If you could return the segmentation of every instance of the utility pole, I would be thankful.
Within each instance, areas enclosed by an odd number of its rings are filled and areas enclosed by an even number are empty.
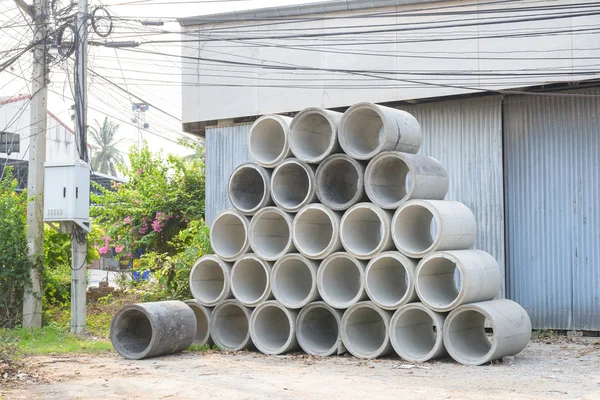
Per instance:
[[[48,28],[48,0],[34,0],[32,7],[27,6],[22,0],[17,0],[17,5],[25,10],[33,19],[35,47],[33,49],[33,70],[30,109],[30,138],[28,180],[27,227],[28,255],[32,265],[29,272],[30,281],[25,288],[23,311],[23,328],[41,328],[42,319],[41,282],[40,271],[43,266],[44,246],[43,196],[44,190],[44,167],[46,152],[47,89],[47,47],[46,40]]]

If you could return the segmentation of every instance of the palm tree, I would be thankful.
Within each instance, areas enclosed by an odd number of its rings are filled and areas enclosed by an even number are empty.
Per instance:
[[[93,170],[106,174],[116,176],[117,173],[116,168],[117,165],[123,163],[123,158],[116,145],[124,139],[115,140],[116,133],[120,126],[106,117],[101,125],[96,119],[96,127],[89,127],[92,138],[98,148],[92,155],[91,166]]]

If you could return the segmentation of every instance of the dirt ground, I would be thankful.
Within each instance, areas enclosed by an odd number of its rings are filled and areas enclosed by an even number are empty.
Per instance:
[[[99,356],[84,355],[31,357],[28,361],[32,374],[10,384],[11,388],[0,378],[0,399],[215,399],[302,399],[313,400],[354,399],[367,400],[390,399],[430,400],[445,399],[502,400],[525,399],[600,399],[600,341],[561,341],[531,343],[527,349],[510,361],[478,367],[468,367],[457,364],[448,359],[415,365],[393,358],[371,361],[360,360],[347,356],[319,358],[296,354],[273,357],[252,352],[232,353],[213,352],[205,353],[189,353],[135,362],[122,359],[115,352]]]

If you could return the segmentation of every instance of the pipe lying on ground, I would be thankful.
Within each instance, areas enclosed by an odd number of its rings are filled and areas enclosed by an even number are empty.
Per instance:
[[[408,200],[413,199],[425,199],[442,200],[447,194],[449,182],[448,175],[442,164],[437,160],[431,157],[413,154],[394,152],[384,152],[374,157],[367,166],[364,179],[366,194],[372,202],[384,209],[395,209]]]
[[[342,340],[348,351],[356,357],[361,358],[371,359],[386,355],[392,352],[392,348],[390,343],[388,334],[391,312],[379,308],[370,301],[364,301],[355,304],[349,308],[344,314],[342,318]]]
[[[447,354],[443,342],[443,328],[445,319],[445,315],[430,310],[421,303],[412,303],[403,306],[396,311],[392,317],[390,323],[390,339],[392,346],[398,355],[405,360],[413,362],[424,362],[432,359],[441,357]]]
[[[337,250],[341,250],[342,246],[339,238],[340,218],[339,214],[329,209],[321,204],[310,204],[299,211],[293,221],[292,227],[293,239],[296,249],[304,256],[311,259],[322,259],[326,257]]]
[[[343,211],[365,198],[364,185],[364,168],[359,162],[344,154],[335,154],[325,159],[318,167],[316,174],[316,193],[319,201],[331,209],[338,211]]]
[[[470,249],[476,239],[477,229],[475,217],[468,207],[458,201],[430,200],[410,200],[402,205],[396,212],[392,220],[392,237],[398,250],[407,256],[413,258],[421,258],[434,251]]]
[[[482,250],[458,250],[456,251],[446,251],[433,253],[421,260],[416,270],[416,290],[422,302],[434,311],[447,312],[463,304],[485,301],[494,299],[500,290],[502,280],[500,267],[494,257]]]
[[[345,153],[354,158],[361,160],[369,160],[382,151],[399,151],[407,153],[417,153],[421,144],[421,129],[417,120],[407,112],[371,103],[357,103],[349,108],[344,114],[340,123],[338,136],[340,144]]]
[[[297,339],[300,346],[307,354],[318,356],[328,356],[336,354],[342,354],[346,351],[341,338],[341,325],[342,311],[335,309],[324,302],[320,301],[309,304],[303,308],[298,315],[297,322]]]
[[[250,331],[253,342],[258,350],[265,354],[269,354],[273,355],[282,354],[298,348],[298,343],[296,339],[296,326],[297,312],[286,308],[275,301],[268,301],[259,305],[253,312],[250,321]]]
[[[210,327],[212,339],[217,346],[223,350],[236,351],[252,348],[253,346],[250,336],[249,325],[251,311],[236,300],[226,300],[215,307],[212,314]]]
[[[531,336],[531,322],[527,312],[518,304],[508,299],[502,299],[462,305],[455,309],[447,316],[443,330],[444,345],[452,358],[461,364],[472,365],[479,365],[508,356],[514,355],[522,351],[528,344]],[[485,330],[486,322],[492,327],[493,337],[489,338]]]
[[[317,287],[317,264],[313,261],[309,260],[298,254],[292,253],[284,256],[274,264],[271,274],[271,289],[276,300],[285,307],[292,309],[299,309],[310,303],[319,299],[319,293]]]
[[[193,344],[200,345],[202,346],[207,344],[211,344],[212,342],[210,338],[210,318],[212,311],[212,309],[203,305],[198,301],[194,299],[184,301],[184,303],[190,307],[194,313],[196,320],[196,335]]]
[[[340,227],[340,239],[343,246],[349,254],[360,259],[370,259],[376,254],[394,247],[390,232],[391,214],[370,203],[360,203],[353,206],[345,212],[341,220]]]
[[[159,302],[134,304],[127,305],[120,309],[112,319],[110,330],[110,339],[116,351],[126,359],[137,360],[180,352],[186,349],[194,342],[196,335],[196,318],[191,308],[181,301],[163,301]]]
[[[249,307],[255,307],[259,304],[273,297],[272,296],[270,281],[271,265],[254,254],[249,253],[244,255],[235,262],[231,271],[231,290],[235,298],[243,305]]]
[[[342,117],[342,113],[337,112],[315,107],[311,107],[303,110],[294,117],[290,125],[290,138],[289,136],[290,149],[297,158],[308,163],[319,163],[328,156],[340,150],[337,135],[338,125]]]
[[[323,260],[317,272],[317,286],[320,294],[324,301],[331,306],[340,309],[345,309],[362,300],[366,300],[367,296],[363,282],[363,278],[365,267],[365,263],[356,259],[344,252],[338,252],[330,255]]]
[[[239,166],[234,170],[230,177],[228,184],[228,195],[232,206],[245,215],[253,215],[259,210],[273,203],[272,202],[270,192],[270,173],[262,167],[253,163],[247,163]]]
[[[384,309],[390,310],[394,310],[403,305],[418,300],[417,294],[415,290],[415,277],[416,261],[412,260],[398,252],[392,251],[379,254],[372,259],[367,266],[365,273],[365,289],[370,299],[378,306]]]
[[[293,220],[292,216],[276,207],[267,207],[257,212],[252,219],[249,226],[249,237],[250,245],[258,257],[268,261],[276,261],[284,255],[296,251],[292,238],[292,224]]]
[[[205,255],[198,260],[192,268],[190,273],[189,280],[190,290],[195,299],[201,304],[205,306],[212,307],[224,300],[232,297],[230,285],[231,264],[225,262],[213,255]]]
[[[249,222],[248,218],[236,210],[225,210],[217,215],[214,220],[211,229],[210,239],[212,248],[215,254],[226,261],[234,261],[243,254],[249,251],[249,242],[248,238]]]
[[[280,162],[291,155],[288,139],[289,133],[289,125],[292,119],[291,118],[273,114],[269,114],[261,117],[255,121],[250,130],[249,136],[248,147],[251,158],[260,165],[266,168],[273,168]]]
[[[315,192],[315,177],[313,168],[303,161],[293,158],[284,161],[277,166],[273,172],[271,182],[271,196],[276,205],[286,211],[291,213],[295,213],[303,207],[315,201],[316,197]]]

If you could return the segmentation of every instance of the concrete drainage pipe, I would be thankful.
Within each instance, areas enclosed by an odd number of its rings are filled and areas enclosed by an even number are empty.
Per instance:
[[[323,260],[317,272],[317,286],[322,299],[331,306],[340,309],[346,309],[359,301],[368,299],[364,286],[364,277],[365,263],[356,259],[344,252],[338,252],[332,254]]]
[[[291,351],[298,348],[298,343],[296,339],[296,326],[297,312],[284,307],[275,301],[268,301],[259,305],[253,312],[250,321],[250,331],[252,339],[257,349],[265,354],[277,355]]]
[[[417,294],[415,290],[415,278],[416,261],[410,259],[398,252],[391,251],[379,254],[372,259],[367,266],[365,273],[365,285],[367,294],[374,304],[386,310],[394,310],[403,305],[418,300]]]
[[[254,161],[266,168],[273,168],[280,162],[286,158],[291,156],[288,139],[289,133],[289,125],[292,120],[291,118],[273,114],[265,115],[256,120],[250,129],[248,147],[250,155]]]
[[[313,168],[301,160],[295,159],[287,159],[277,166],[273,172],[271,182],[271,196],[276,205],[288,212],[294,213],[316,200],[315,189],[315,176]]]
[[[389,354],[392,350],[388,335],[391,312],[383,310],[378,307],[368,300],[354,304],[344,314],[342,318],[342,340],[348,351],[356,357],[361,358],[372,359]]]
[[[319,166],[316,173],[316,193],[320,202],[333,210],[342,211],[347,209],[365,198],[364,185],[364,168],[361,163],[344,154],[335,154],[325,159]]]
[[[345,153],[354,158],[361,160],[369,160],[380,152],[393,150],[408,153],[417,153],[421,144],[421,129],[417,120],[407,112],[370,103],[357,103],[349,108],[343,115],[339,128],[339,142]]]
[[[220,349],[232,351],[238,351],[254,347],[250,337],[249,325],[251,310],[234,300],[226,300],[215,307],[211,317],[211,333],[213,341]]]
[[[252,215],[262,208],[272,204],[270,192],[270,172],[257,164],[247,163],[239,166],[234,170],[230,177],[228,184],[228,193],[229,199],[234,208],[246,215]]]
[[[249,242],[248,238],[249,222],[248,218],[239,212],[234,210],[226,210],[217,215],[214,220],[211,229],[210,239],[212,248],[215,254],[226,261],[234,261],[243,254],[249,252]]]
[[[249,307],[254,307],[267,300],[272,298],[271,286],[270,283],[271,265],[254,254],[249,253],[242,256],[233,266],[231,273],[231,289],[234,297],[243,305]]]
[[[184,301],[184,303],[190,307],[194,313],[196,318],[196,335],[193,344],[200,345],[202,346],[207,344],[211,344],[212,342],[210,338],[210,318],[212,311],[212,309],[203,305],[198,301],[194,299]]]
[[[278,301],[285,307],[292,309],[299,309],[310,303],[319,299],[319,295],[317,287],[317,264],[313,261],[309,260],[298,254],[292,253],[284,256],[274,264],[271,274],[271,287],[274,297]]]
[[[126,359],[137,360],[180,352],[188,348],[196,338],[196,318],[191,308],[181,301],[164,301],[160,302],[133,304],[126,305],[117,312],[112,320],[110,330],[110,339],[116,351]]]
[[[393,347],[397,354],[405,360],[413,362],[424,362],[432,359],[441,357],[447,354],[443,342],[443,327],[445,319],[445,315],[430,310],[421,303],[412,303],[401,307],[394,314],[391,319],[390,326],[390,340]]]
[[[258,257],[268,261],[276,261],[284,255],[296,251],[292,238],[292,224],[293,220],[292,216],[276,207],[267,207],[257,212],[252,219],[249,226],[249,237],[250,245]]]
[[[300,346],[307,354],[318,356],[340,355],[346,351],[341,338],[341,325],[342,311],[335,309],[323,301],[312,303],[303,308],[298,315],[297,322],[297,339]]]
[[[346,211],[341,219],[340,228],[340,239],[343,246],[349,254],[360,259],[369,259],[382,251],[389,250],[394,247],[390,232],[391,214],[370,203],[359,203]]]
[[[370,200],[381,208],[388,209],[395,209],[408,200],[413,199],[425,199],[442,200],[447,194],[449,182],[448,175],[442,164],[437,160],[431,157],[413,154],[394,152],[384,152],[374,157],[367,166],[365,173],[365,191]]]
[[[294,117],[290,125],[290,136],[289,138],[290,148],[295,157],[308,163],[319,163],[326,157],[340,150],[337,136],[338,126],[343,114],[341,113],[316,107],[311,107],[303,110]]]
[[[494,299],[500,290],[502,280],[500,268],[495,258],[483,250],[460,250],[456,251],[446,251],[433,253],[421,260],[416,271],[416,290],[422,302],[431,309],[438,312],[448,312],[463,304],[485,301]]]
[[[410,200],[402,205],[395,213],[392,222],[392,238],[398,250],[407,256],[413,258],[421,258],[434,251],[469,249],[476,240],[477,229],[475,217],[468,207],[458,201],[430,200]]]
[[[311,259],[323,259],[332,253],[343,248],[342,247],[339,236],[340,222],[340,215],[324,206],[320,204],[310,204],[299,211],[295,217],[292,225],[293,239],[296,249],[304,256]]]
[[[198,260],[192,268],[189,279],[190,290],[195,299],[202,305],[212,307],[224,300],[232,297],[230,285],[231,264],[225,262],[213,255],[205,255]]]
[[[472,365],[481,365],[500,358],[517,354],[527,346],[531,336],[531,322],[527,312],[518,304],[508,299],[501,299],[463,305],[455,309],[447,316],[443,330],[443,338],[446,349],[452,358],[461,364]],[[491,326],[493,336],[489,337],[485,330],[486,322]]]

